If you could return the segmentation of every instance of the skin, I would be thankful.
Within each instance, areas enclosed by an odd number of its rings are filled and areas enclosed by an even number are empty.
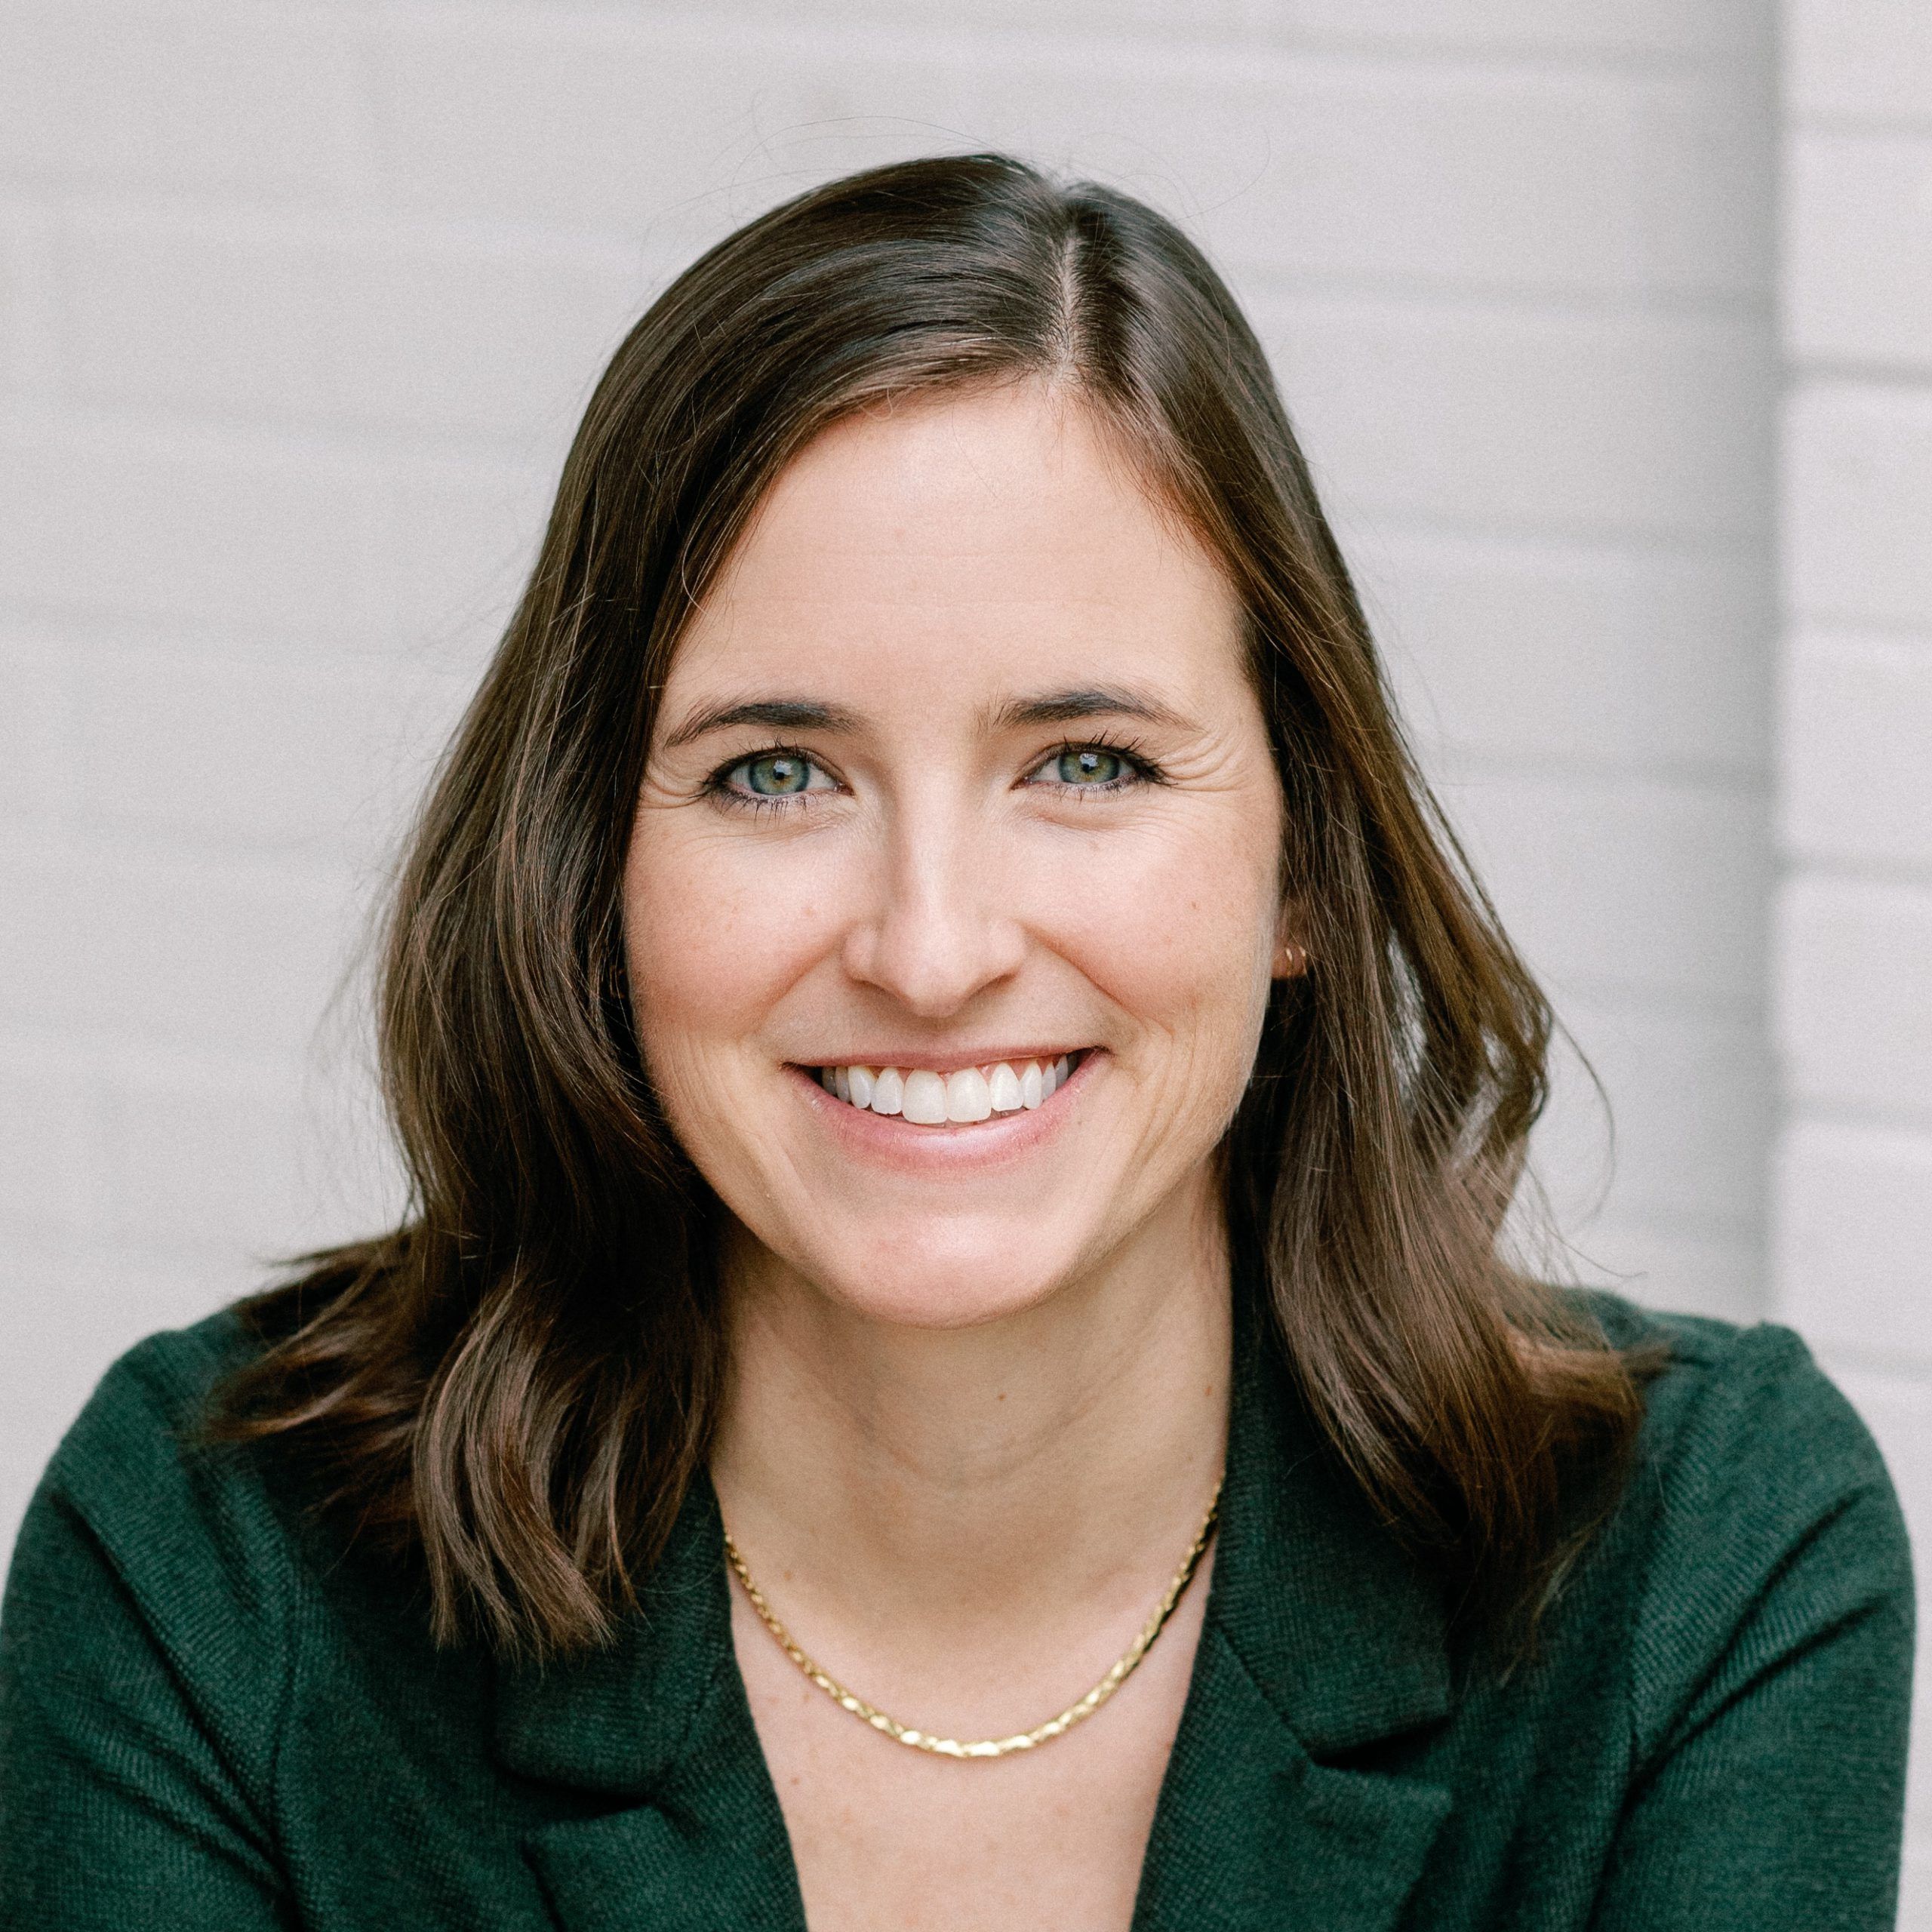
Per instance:
[[[811,444],[780,477],[678,647],[664,692],[624,881],[626,952],[645,1058],[675,1131],[735,1218],[724,1254],[733,1366],[712,1472],[731,1531],[781,1617],[826,1668],[903,1721],[957,1737],[1001,1737],[1037,1723],[1082,1694],[1133,1640],[1199,1527],[1225,1449],[1229,1278],[1212,1158],[1252,1066],[1271,980],[1300,964],[1276,883],[1283,808],[1261,709],[1244,669],[1239,605],[1217,563],[1142,484],[1105,428],[1076,397],[1026,383],[919,400],[845,420]],[[1035,1753],[964,1764],[915,1755],[863,1727],[806,1682],[734,1594],[735,1646],[817,1932],[888,1926],[1124,1927],[1199,1629],[1208,1564],[1144,1665],[1094,1718]],[[956,1067],[1028,1053],[1086,1052],[1070,1083],[1037,1112],[938,1129],[859,1113],[804,1070],[832,1063]],[[808,789],[758,803],[780,752]],[[727,714],[779,704],[820,707],[781,726]],[[1100,746],[1097,786],[1060,755]]]

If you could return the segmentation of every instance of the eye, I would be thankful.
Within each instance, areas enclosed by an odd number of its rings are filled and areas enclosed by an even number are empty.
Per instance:
[[[801,752],[783,748],[774,748],[735,761],[714,774],[708,789],[728,802],[762,807],[781,807],[806,795],[835,789],[835,782],[814,759]]]
[[[1078,786],[1114,783],[1129,769],[1121,754],[1103,747],[1090,746],[1063,749],[1054,761],[1055,777],[1062,783]]]
[[[814,768],[808,759],[793,753],[771,752],[741,762],[730,775],[746,789],[758,796],[782,796],[808,790]]]
[[[1063,745],[1033,770],[1028,781],[1090,795],[1106,793],[1158,780],[1159,774],[1150,761],[1122,747],[1096,743]]]

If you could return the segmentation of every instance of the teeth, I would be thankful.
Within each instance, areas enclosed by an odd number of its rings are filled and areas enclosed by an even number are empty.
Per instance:
[[[955,1123],[975,1123],[989,1118],[992,1111],[989,1082],[977,1067],[968,1067],[946,1075],[946,1119]]]
[[[921,1124],[940,1124],[946,1120],[946,1091],[945,1078],[934,1071],[919,1069],[908,1073],[905,1078],[903,1108],[903,1115],[907,1121]]]
[[[948,1073],[853,1065],[820,1068],[817,1075],[820,1084],[843,1101],[882,1115],[899,1115],[915,1124],[974,1124],[990,1117],[1038,1108],[1070,1076],[1070,1056],[1050,1061],[1001,1062],[986,1067],[968,1066]]]

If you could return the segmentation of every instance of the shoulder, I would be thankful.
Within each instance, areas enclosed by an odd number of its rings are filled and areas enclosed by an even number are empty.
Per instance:
[[[254,1358],[260,1346],[245,1322],[239,1306],[224,1307],[192,1325],[151,1334],[126,1351],[106,1369],[57,1455],[56,1467],[81,1454],[103,1432],[112,1433],[135,1417],[166,1422],[171,1432],[189,1429],[222,1377]]]
[[[1794,1648],[1874,1619],[1890,1626],[1900,1653],[1908,1654],[1915,1608],[1909,1544],[1894,1484],[1871,1430],[1795,1330],[1772,1321],[1746,1324],[1647,1309],[1605,1290],[1570,1290],[1616,1347],[1663,1343],[1668,1358],[1644,1386],[1645,1413],[1620,1503],[1605,1533],[1610,1572],[1629,1613],[1639,1741],[1657,1743],[1682,1716],[1688,1700],[1730,1674],[1771,1668]]]
[[[245,1460],[205,1441],[202,1431],[210,1401],[222,1379],[251,1360],[258,1348],[236,1310],[229,1308],[188,1327],[150,1335],[109,1367],[58,1447],[48,1467],[44,1486],[82,1510],[97,1531],[112,1531],[116,1541],[139,1536],[149,1524],[157,1497],[198,1491],[211,1499],[248,1487],[240,1478]]]
[[[1864,1489],[1890,1491],[1890,1477],[1871,1431],[1795,1331],[1773,1321],[1743,1324],[1707,1316],[1650,1309],[1608,1290],[1569,1288],[1564,1297],[1594,1319],[1607,1342],[1623,1350],[1660,1346],[1664,1362],[1644,1386],[1644,1418],[1638,1446],[1637,1468],[1678,1494],[1714,1487],[1786,1503],[1806,1498],[1820,1503]]]
[[[205,1440],[202,1427],[210,1398],[223,1377],[248,1361],[257,1346],[235,1312],[227,1309],[192,1327],[149,1337],[111,1366],[57,1450],[30,1506],[17,1546],[9,1594],[51,1590],[85,1614],[90,1593],[109,1592],[185,1678],[238,1687],[280,1678],[288,1669],[294,1539],[251,1451]]]

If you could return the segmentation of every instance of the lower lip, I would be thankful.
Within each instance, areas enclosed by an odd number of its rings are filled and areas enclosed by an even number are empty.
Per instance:
[[[928,1171],[1001,1163],[1020,1158],[1041,1145],[1057,1132],[1107,1057],[1103,1049],[1088,1049],[1067,1078],[1037,1109],[989,1117],[985,1121],[927,1126],[908,1122],[900,1115],[882,1115],[840,1100],[821,1084],[815,1071],[795,1066],[786,1068],[805,1104],[857,1155],[892,1165]]]

